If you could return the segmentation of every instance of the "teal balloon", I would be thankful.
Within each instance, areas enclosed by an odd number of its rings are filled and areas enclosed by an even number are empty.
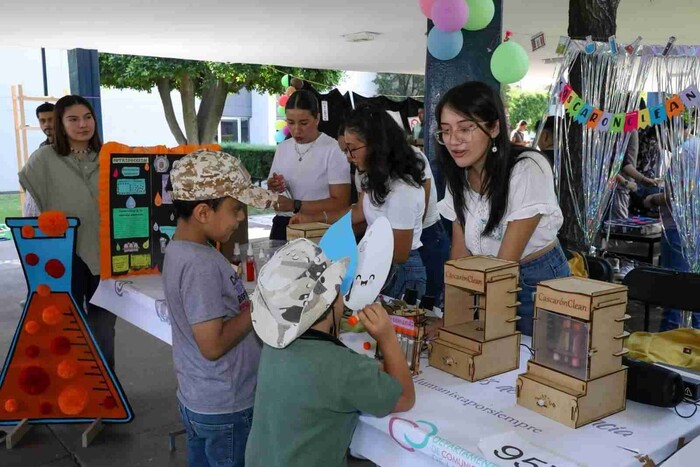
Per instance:
[[[496,80],[503,84],[508,84],[520,81],[527,73],[529,66],[529,59],[527,53],[523,47],[513,40],[510,40],[499,45],[492,55],[490,65],[492,74]]]
[[[280,143],[284,141],[286,137],[282,130],[277,130],[275,134],[274,139],[276,143]]]
[[[284,75],[281,79],[281,83],[284,88],[290,87],[289,86],[290,79],[289,75]]]
[[[453,32],[444,32],[435,27],[433,27],[428,34],[427,47],[430,54],[438,60],[450,60],[456,57],[460,52],[463,46],[463,40],[462,31],[460,30]]]
[[[284,117],[285,115],[285,107],[279,106],[277,108],[277,112],[279,116]]]
[[[463,28],[469,31],[476,31],[481,30],[488,26],[493,19],[495,12],[495,8],[493,0],[466,0],[469,8],[469,14],[468,19]]]
[[[349,291],[353,281],[358,261],[358,250],[356,241],[352,226],[350,211],[345,216],[333,224],[329,228],[320,240],[319,245],[327,257],[334,262],[347,257],[349,261],[341,286],[341,293],[344,295]]]

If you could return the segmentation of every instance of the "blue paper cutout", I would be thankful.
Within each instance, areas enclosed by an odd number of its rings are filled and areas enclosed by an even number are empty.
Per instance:
[[[333,223],[320,240],[319,245],[327,257],[331,260],[336,261],[346,257],[350,259],[341,287],[342,294],[346,294],[351,285],[357,267],[358,257],[357,245],[352,227],[351,216],[351,212],[349,212],[334,224]]]

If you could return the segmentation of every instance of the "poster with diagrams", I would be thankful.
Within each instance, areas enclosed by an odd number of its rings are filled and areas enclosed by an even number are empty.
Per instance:
[[[201,148],[219,150],[219,146],[181,146],[174,148],[159,146],[148,148],[135,148],[116,143],[105,143],[100,153],[100,191],[99,196],[101,219],[101,279],[132,274],[155,274],[161,272],[165,250],[175,231],[176,217],[171,197],[170,171],[175,161],[187,154]]]

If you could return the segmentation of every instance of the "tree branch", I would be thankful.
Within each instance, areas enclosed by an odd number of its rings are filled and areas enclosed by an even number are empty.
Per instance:
[[[165,115],[166,121],[171,132],[179,145],[187,144],[187,140],[180,127],[175,115],[171,97],[172,87],[170,81],[166,78],[158,78],[156,81],[156,85],[161,99]]]
[[[197,114],[195,108],[195,97],[194,84],[191,76],[187,73],[183,73],[181,76],[180,90],[183,112],[183,118],[187,139],[189,144],[194,145],[200,144],[199,139],[199,135],[197,121]]]
[[[218,79],[216,83],[209,87],[205,93],[206,103],[204,97],[198,111],[197,120],[199,123],[199,138],[200,144],[206,144],[213,143],[218,132],[218,127],[224,110],[226,99],[228,95],[229,87],[223,79]]]

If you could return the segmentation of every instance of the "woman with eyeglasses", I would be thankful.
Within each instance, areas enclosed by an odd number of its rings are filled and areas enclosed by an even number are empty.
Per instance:
[[[350,167],[336,140],[318,130],[320,117],[318,100],[309,90],[300,90],[291,95],[285,107],[286,120],[292,137],[281,143],[277,147],[267,183],[269,189],[280,194],[279,199],[273,206],[276,211],[269,239],[287,241],[286,228],[292,215],[297,213],[315,214],[347,208],[350,204]],[[326,221],[321,215],[320,222]]]
[[[385,111],[362,108],[351,111],[345,121],[345,152],[356,167],[363,172],[362,187],[357,204],[351,207],[353,224],[366,222],[369,227],[378,217],[386,217],[392,226],[394,239],[393,267],[382,293],[395,298],[401,298],[407,289],[416,289],[419,297],[424,295],[426,287],[426,272],[420,254],[422,226],[426,202],[426,193],[423,187],[424,177],[424,163],[407,143],[404,132]],[[347,209],[314,214],[299,213],[292,218],[292,223],[301,223],[321,221],[334,222],[347,213]]]
[[[519,319],[517,329],[527,335],[532,335],[533,300],[536,284],[541,281],[570,275],[569,266],[556,236],[564,220],[554,189],[552,170],[545,156],[530,148],[516,147],[510,142],[503,104],[497,91],[484,83],[472,81],[454,87],[443,96],[435,111],[439,131],[435,134],[438,144],[437,153],[446,181],[445,197],[439,204],[440,213],[452,222],[452,234],[451,259],[472,255],[485,255],[520,262]]]

